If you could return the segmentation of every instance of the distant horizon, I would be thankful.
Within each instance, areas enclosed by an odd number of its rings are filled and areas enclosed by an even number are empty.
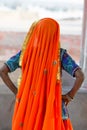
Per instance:
[[[0,7],[4,6],[9,7],[15,9],[17,8],[15,7],[20,7],[21,6],[25,8],[29,7],[31,4],[33,6],[34,3],[34,6],[40,6],[45,7],[43,6],[51,8],[54,7],[63,8],[61,7],[65,8],[63,7],[70,8],[78,8],[76,9],[81,8],[79,9],[83,8],[84,0],[65,0],[67,1],[63,0],[36,0],[38,1],[34,0],[24,0],[26,1],[22,0],[11,0],[9,3],[9,0],[0,0]]]

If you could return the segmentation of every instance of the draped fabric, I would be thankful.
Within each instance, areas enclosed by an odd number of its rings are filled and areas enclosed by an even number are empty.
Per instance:
[[[62,119],[61,104],[61,89],[60,68],[60,42],[59,44],[60,38],[60,31],[59,24],[54,20],[50,18],[46,18],[39,20],[35,27],[34,27],[31,35],[26,41],[26,45],[27,45],[22,58],[22,77],[20,85],[18,92],[16,96],[16,100],[14,110],[12,124],[12,130],[69,130],[64,128],[66,127],[65,126]],[[68,129],[70,130],[72,130],[72,129]]]
[[[22,61],[26,47],[29,42],[29,40],[35,27],[38,22],[39,21],[36,21],[31,24],[33,25],[31,25],[26,37],[25,38],[22,48],[21,54],[19,62],[19,66],[22,66]]]

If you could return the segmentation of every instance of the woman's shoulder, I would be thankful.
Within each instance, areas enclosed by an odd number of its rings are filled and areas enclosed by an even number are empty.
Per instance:
[[[18,67],[19,69],[19,62],[21,51],[18,51],[17,53],[8,59],[5,63],[8,67],[10,70],[10,72],[12,72],[16,70]]]
[[[67,53],[66,49],[61,48],[60,52],[61,58],[61,65],[63,69],[71,75],[74,76],[75,72],[78,68],[81,68],[79,66],[69,53]]]

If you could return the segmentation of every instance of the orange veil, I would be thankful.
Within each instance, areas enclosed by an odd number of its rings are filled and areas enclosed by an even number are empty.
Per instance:
[[[50,18],[46,18],[39,20],[33,30],[32,34],[28,40],[27,38],[27,46],[24,53],[22,61],[22,78],[20,86],[16,99],[13,117],[12,124],[12,130],[65,130],[65,129],[61,127],[63,122],[62,123],[61,104],[61,89],[60,68],[60,42],[59,44],[60,38],[60,31],[59,24],[54,20]]]

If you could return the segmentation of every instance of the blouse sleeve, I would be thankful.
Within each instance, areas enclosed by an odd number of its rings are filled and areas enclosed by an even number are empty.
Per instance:
[[[7,61],[5,63],[8,67],[10,70],[10,72],[12,72],[16,70],[16,69],[20,67],[19,64],[19,60],[21,51],[20,51],[15,55],[13,56]]]
[[[79,67],[80,69],[79,65],[76,64],[76,63],[72,58],[67,52],[66,50],[62,49],[61,50],[61,62],[62,68],[72,76],[74,77],[75,76],[75,72]]]

